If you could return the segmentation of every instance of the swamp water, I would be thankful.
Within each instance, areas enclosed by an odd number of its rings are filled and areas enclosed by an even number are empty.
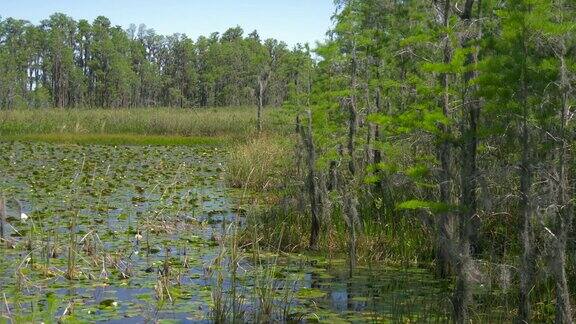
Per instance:
[[[447,283],[439,282],[424,270],[403,270],[380,268],[360,268],[352,279],[348,278],[344,260],[328,260],[297,255],[263,256],[253,263],[250,252],[235,254],[227,240],[234,224],[242,224],[239,194],[225,187],[223,162],[225,153],[217,147],[84,146],[13,142],[0,144],[0,190],[7,199],[8,215],[5,226],[5,239],[0,248],[0,322],[97,322],[120,323],[165,322],[210,322],[219,316],[240,321],[350,322],[446,322],[449,317],[449,297]],[[29,219],[21,219],[16,198]]]

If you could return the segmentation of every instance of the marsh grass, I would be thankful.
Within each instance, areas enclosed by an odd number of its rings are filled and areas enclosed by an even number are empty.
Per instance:
[[[276,239],[277,248],[273,254],[260,249],[259,243],[261,236],[256,226],[241,227],[236,220],[227,225],[223,224],[222,234],[218,240],[219,244],[219,253],[208,268],[208,277],[212,277],[211,302],[211,318],[215,323],[253,322],[257,323],[288,322],[293,313],[298,276],[279,276],[283,268],[279,265],[280,247],[282,243],[283,229]],[[249,289],[243,286],[248,282]],[[248,215],[253,212],[249,210]],[[251,258],[250,262],[245,262]]]
[[[363,221],[362,231],[358,234],[357,255],[360,264],[364,265],[372,263],[384,263],[391,266],[428,266],[432,253],[429,242],[430,238],[420,227],[413,225],[417,220],[406,218],[395,228],[390,228],[386,222],[370,221]],[[262,249],[273,250],[279,249],[283,252],[307,252],[309,234],[307,230],[310,224],[309,217],[303,217],[292,200],[285,203],[272,206],[265,206],[250,214],[247,220],[248,227],[244,236],[247,243],[254,240],[249,232],[257,228],[259,245]],[[323,225],[324,230],[319,239],[319,248],[318,253],[332,257],[339,257],[345,255],[348,247],[344,220],[340,210],[335,209],[330,217],[330,220]],[[282,242],[278,246],[278,238],[282,234]]]
[[[252,238],[251,247],[254,258],[255,270],[254,289],[255,305],[258,306],[254,315],[255,322],[264,323],[279,321],[284,322],[288,321],[292,313],[292,306],[294,301],[296,289],[295,288],[297,280],[293,278],[287,277],[281,279],[277,277],[281,270],[279,263],[279,259],[284,233],[284,229],[282,228],[278,237],[277,247],[272,258],[267,258],[263,255],[259,245],[260,235],[257,227],[252,227],[250,231],[252,232]]]
[[[274,250],[278,248],[284,252],[303,252],[308,245],[310,217],[303,215],[309,208],[299,205],[298,197],[302,189],[302,184],[296,175],[298,171],[293,156],[294,139],[288,136],[261,135],[231,148],[226,165],[227,169],[226,178],[231,187],[247,189],[256,194],[252,197],[261,208],[253,210],[247,218],[248,228],[259,233],[257,238],[243,234],[244,243],[249,244],[257,241],[263,249]],[[414,266],[433,259],[430,242],[432,238],[419,224],[420,218],[412,216],[395,218],[396,214],[380,210],[371,203],[363,201],[361,205],[361,211],[365,217],[357,241],[357,255],[362,264],[385,261],[400,266]],[[336,203],[324,223],[320,241],[320,252],[336,256],[344,254],[348,251],[346,224],[342,209]],[[278,247],[278,239],[282,234],[283,240]]]
[[[145,144],[176,145],[214,144],[216,137],[222,142],[238,142],[254,137],[256,133],[256,111],[254,107],[228,107],[224,108],[181,109],[170,108],[96,109],[29,109],[0,111],[0,134],[3,140],[39,140],[57,142],[70,142],[82,144],[100,143],[107,144]],[[283,120],[284,116],[271,111],[264,120],[263,133],[277,132],[287,125]]]
[[[53,143],[61,143],[83,145],[95,144],[102,145],[143,145],[166,146],[186,146],[209,145],[213,146],[222,145],[235,140],[233,139],[218,137],[195,137],[173,136],[151,135],[125,134],[85,134],[63,133],[52,133],[50,134],[36,134],[14,135],[5,135],[1,136],[0,140],[5,141],[40,142]]]
[[[232,132],[239,133],[249,131],[246,126],[251,119],[248,108],[230,108],[198,110],[164,109],[145,109],[119,109],[115,110],[99,109],[79,109],[9,110],[3,111],[0,115],[3,123],[0,131],[2,135],[15,134],[29,134],[70,133],[80,134],[93,133],[127,133],[147,135],[180,135],[184,136],[201,135],[215,135]],[[238,121],[247,121],[246,123]]]
[[[227,179],[231,187],[238,188],[246,188],[253,191],[264,192],[276,190],[281,188],[287,176],[291,176],[293,163],[291,163],[291,152],[287,152],[286,148],[290,147],[289,140],[271,135],[263,135],[252,139],[245,143],[235,146],[231,152],[227,161]]]

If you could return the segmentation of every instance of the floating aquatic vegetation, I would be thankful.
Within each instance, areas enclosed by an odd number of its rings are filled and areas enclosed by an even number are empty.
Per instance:
[[[189,147],[131,146],[85,146],[14,142],[0,144],[0,150],[7,153],[0,158],[0,192],[16,197],[22,202],[22,212],[6,219],[12,245],[0,247],[0,291],[7,297],[0,309],[0,316],[16,321],[39,321],[43,319],[74,320],[88,322],[120,320],[136,322],[165,320],[188,321],[214,319],[215,302],[222,302],[222,319],[231,311],[236,319],[247,320],[287,321],[292,320],[351,321],[390,320],[395,321],[446,320],[449,307],[446,283],[438,282],[425,272],[377,268],[371,269],[359,267],[355,278],[348,278],[344,260],[257,251],[251,259],[234,238],[233,225],[242,226],[242,218],[250,209],[234,203],[235,194],[226,188],[224,169],[220,165],[226,153],[208,146]],[[231,295],[237,302],[229,303]]]

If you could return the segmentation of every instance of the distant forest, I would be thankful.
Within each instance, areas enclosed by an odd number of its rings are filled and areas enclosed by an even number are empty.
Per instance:
[[[91,23],[85,19],[77,21],[65,14],[57,13],[37,25],[24,20],[9,18],[0,20],[0,108],[41,107],[135,107],[174,106],[179,107],[255,105],[262,98],[262,104],[277,105],[282,103],[293,93],[297,93],[310,87],[310,73],[313,67],[310,51],[307,45],[298,45],[291,49],[283,42],[273,39],[262,40],[255,30],[246,36],[240,27],[231,28],[222,34],[214,33],[206,37],[202,36],[195,41],[183,34],[163,36],[143,25],[131,25],[126,31],[119,26],[113,26],[108,18],[100,16]]]

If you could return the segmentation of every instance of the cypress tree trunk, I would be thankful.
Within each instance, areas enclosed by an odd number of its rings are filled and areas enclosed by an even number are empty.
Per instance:
[[[349,159],[349,170],[353,177],[355,176],[357,167],[356,165],[355,154],[356,147],[355,146],[355,137],[357,132],[358,120],[358,115],[356,106],[357,102],[356,94],[357,86],[357,66],[356,49],[356,45],[354,41],[352,52],[352,65],[351,82],[350,84],[352,92],[349,101],[348,105],[349,119],[348,146]]]
[[[318,248],[318,239],[320,231],[321,217],[323,214],[323,202],[321,189],[315,166],[316,162],[316,155],[314,142],[312,136],[312,115],[310,110],[307,111],[308,119],[308,128],[300,127],[300,134],[306,150],[306,158],[308,173],[306,181],[306,185],[309,196],[311,207],[311,226],[309,246],[310,249],[315,250]]]
[[[0,197],[0,238],[2,241],[5,237],[5,227],[6,217],[6,209],[5,196],[3,195],[1,196]]]
[[[463,140],[461,151],[461,193],[459,225],[459,249],[456,268],[457,278],[456,289],[453,297],[454,315],[456,323],[463,323],[468,321],[468,307],[472,300],[472,296],[470,275],[472,266],[471,249],[471,238],[473,238],[472,220],[477,217],[477,199],[476,195],[477,183],[477,150],[478,142],[477,133],[480,108],[478,103],[472,96],[472,88],[468,83],[477,75],[473,70],[463,73],[463,91],[462,95],[463,111],[461,124]],[[466,34],[461,41],[462,47],[467,48],[471,47],[472,9],[475,0],[466,0],[461,17]],[[478,62],[475,54],[468,54],[465,66],[469,66]]]
[[[373,158],[373,162],[376,164],[382,162],[382,155],[380,150],[374,146],[374,148],[372,154]],[[381,100],[381,93],[379,87],[376,92],[376,112],[378,113],[382,113]],[[379,125],[375,125],[374,128],[374,140],[376,141],[380,140],[380,129]]]
[[[566,236],[563,232],[556,240],[554,257],[554,261],[552,265],[553,273],[556,284],[556,312],[555,323],[570,324],[574,323],[572,316],[572,309],[570,299],[570,294],[566,272]]]
[[[264,103],[264,97],[270,76],[270,72],[266,70],[258,76],[258,91],[257,95],[258,97],[257,120],[257,129],[259,133],[262,131],[262,115]]]
[[[438,150],[438,154],[441,166],[440,179],[440,199],[443,204],[448,205],[454,204],[452,179],[453,171],[451,145],[449,138],[451,135],[451,130],[448,125],[442,124],[440,128],[443,137]],[[437,223],[438,238],[437,247],[438,273],[441,278],[446,278],[450,272],[451,247],[453,238],[450,225],[452,218],[452,214],[448,212],[442,212]],[[449,74],[444,72],[441,76],[441,81],[443,90],[442,101],[441,103],[443,114],[447,119],[451,119],[449,89],[450,85]],[[447,65],[451,63],[452,50],[450,44],[450,39],[447,32],[444,40],[443,59],[443,63]],[[443,26],[447,31],[449,27],[450,12],[450,0],[445,0],[443,10]]]
[[[354,270],[356,266],[357,259],[356,250],[357,240],[356,227],[359,222],[358,217],[358,213],[357,209],[358,201],[354,192],[353,186],[348,186],[347,188],[343,188],[343,203],[344,207],[345,219],[348,231],[348,256],[349,276],[352,277]]]
[[[357,88],[357,61],[356,44],[354,41],[352,52],[352,64],[351,81],[350,85],[352,92],[348,103],[345,99],[341,103],[348,108],[349,118],[348,123],[349,129],[347,142],[349,159],[348,163],[350,175],[350,179],[344,186],[344,203],[344,210],[348,231],[349,269],[349,274],[351,278],[356,264],[356,224],[358,223],[357,200],[355,190],[355,183],[358,169],[355,156],[356,147],[355,138],[357,134],[358,123],[357,100],[356,94]]]
[[[573,213],[574,204],[572,200],[573,194],[571,179],[569,175],[568,168],[572,161],[569,157],[570,155],[570,138],[567,134],[567,127],[568,115],[570,112],[569,100],[570,84],[567,74],[567,69],[564,57],[566,50],[562,48],[563,52],[560,58],[561,64],[561,76],[560,85],[562,97],[562,101],[560,133],[560,143],[558,163],[558,172],[559,186],[556,221],[556,226],[554,262],[552,266],[556,283],[556,323],[574,323],[572,316],[572,309],[570,299],[570,291],[568,285],[566,271],[566,245],[569,230],[572,224],[574,212]]]
[[[520,279],[519,314],[519,322],[526,323],[530,322],[530,300],[529,293],[532,289],[535,266],[535,260],[533,244],[534,239],[534,235],[532,223],[533,212],[530,200],[531,200],[532,172],[530,153],[531,145],[530,133],[528,127],[529,110],[527,98],[526,61],[522,61],[522,67],[520,100],[522,104],[523,113],[521,141],[521,146],[522,154],[520,170],[520,208],[522,216],[522,231],[521,235],[522,249],[522,255]],[[527,54],[526,45],[523,43],[524,58]]]
[[[305,179],[304,173],[305,174],[303,163],[303,154],[304,148],[301,141],[298,141],[295,147],[295,157],[297,172],[297,179]],[[302,190],[298,190],[297,198],[298,202],[298,209],[300,213],[304,214],[305,212],[306,198],[305,200],[306,185],[301,187]],[[295,132],[300,136],[303,127],[301,124],[300,116],[299,113],[296,117],[296,125]]]
[[[468,239],[465,237],[460,239],[460,253],[458,262],[456,265],[456,270],[457,278],[456,287],[453,298],[454,316],[454,321],[457,323],[464,323],[468,322],[469,315],[468,314],[468,308],[472,300],[472,294],[470,284],[471,261],[470,250],[470,244]]]
[[[261,79],[259,79],[259,92],[258,99],[257,118],[257,129],[259,133],[262,131],[262,119],[263,99],[264,86],[263,83],[264,81]]]

